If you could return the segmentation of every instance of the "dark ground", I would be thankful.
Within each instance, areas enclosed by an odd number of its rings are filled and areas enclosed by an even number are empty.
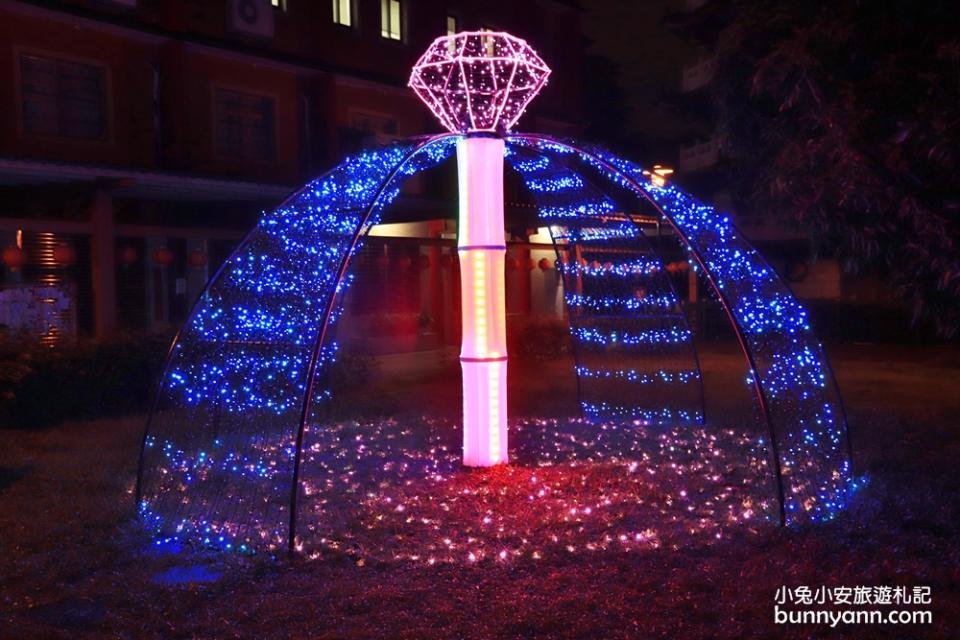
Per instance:
[[[66,424],[44,431],[1,431],[0,440],[0,638],[630,638],[847,637],[864,638],[957,637],[960,627],[960,486],[955,469],[960,456],[960,353],[954,348],[880,348],[866,345],[832,349],[833,362],[850,412],[857,468],[871,479],[850,510],[833,523],[792,529],[762,528],[757,535],[732,537],[707,547],[654,550],[642,553],[602,552],[478,565],[369,562],[360,567],[347,557],[307,562],[196,553],[157,556],[135,522],[132,493],[142,418]],[[934,624],[927,626],[779,626],[772,624],[774,593],[781,586],[931,586]],[[565,405],[571,389],[544,373],[551,365],[539,365],[510,379],[516,397],[528,398],[518,408],[524,412]],[[704,357],[705,376],[727,369],[732,355],[707,352]],[[396,391],[381,401],[385,407],[403,409],[405,398],[426,396]]]

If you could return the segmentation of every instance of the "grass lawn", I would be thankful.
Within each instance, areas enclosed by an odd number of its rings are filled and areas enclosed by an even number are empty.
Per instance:
[[[632,551],[582,552],[477,564],[368,560],[359,564],[351,556],[329,556],[316,561],[246,557],[198,551],[157,554],[135,520],[132,495],[143,417],[65,424],[43,431],[0,430],[0,638],[632,638],[849,637],[853,638],[956,637],[960,630],[960,484],[956,474],[960,451],[960,354],[956,349],[852,346],[831,351],[850,416],[857,470],[869,474],[870,482],[847,513],[829,524],[784,529],[765,527],[709,545]],[[931,586],[933,624],[921,626],[851,625],[773,625],[774,595],[783,586]],[[703,357],[705,376],[726,370],[732,355],[706,352]],[[569,389],[552,389],[543,375],[528,383],[549,396],[569,398]],[[403,410],[402,389],[383,405]]]

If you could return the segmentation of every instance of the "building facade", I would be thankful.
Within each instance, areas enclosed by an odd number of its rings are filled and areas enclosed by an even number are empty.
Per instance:
[[[557,0],[460,2],[440,0],[91,0],[40,1],[0,0],[0,244],[4,248],[0,293],[0,329],[34,332],[51,341],[68,334],[108,339],[124,331],[172,326],[183,320],[210,277],[264,210],[277,205],[293,190],[361,147],[437,130],[434,120],[405,84],[411,66],[433,38],[451,32],[486,28],[505,30],[528,40],[558,73],[532,107],[523,126],[545,132],[575,135],[580,117],[580,12],[573,4]],[[422,189],[400,204],[408,225],[395,230],[441,244],[451,240],[446,218],[454,218],[450,189]],[[434,259],[427,271],[443,268]]]

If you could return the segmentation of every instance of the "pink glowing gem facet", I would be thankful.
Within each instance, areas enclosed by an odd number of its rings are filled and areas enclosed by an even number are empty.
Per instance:
[[[447,129],[455,133],[478,131],[502,133],[510,129],[522,114],[525,108],[547,81],[551,70],[525,41],[505,33],[481,31],[461,33],[436,39],[421,57],[412,70],[409,85]]]

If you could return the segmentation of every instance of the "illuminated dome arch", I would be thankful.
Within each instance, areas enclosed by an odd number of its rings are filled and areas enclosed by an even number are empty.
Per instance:
[[[136,493],[140,513],[161,540],[183,539],[240,551],[296,548],[303,438],[317,406],[330,396],[324,376],[338,349],[328,330],[336,323],[343,294],[351,281],[350,260],[407,178],[449,159],[462,135],[446,134],[404,141],[388,148],[356,155],[308,185],[262,219],[212,279],[172,344],[144,437]],[[657,256],[642,264],[576,260],[561,249],[583,241],[586,228],[593,250],[611,238],[649,248],[634,221],[615,218],[594,184],[601,182],[627,189],[652,205],[672,228],[717,294],[741,345],[768,433],[782,522],[829,519],[844,505],[854,488],[846,424],[840,399],[824,353],[796,300],[770,267],[736,232],[729,219],[672,186],[660,188],[647,180],[638,166],[601,150],[575,147],[541,135],[508,135],[506,161],[521,175],[558,244],[558,265],[565,275],[640,275],[661,283],[666,309],[676,306],[676,295],[659,272]],[[699,367],[686,319],[653,313],[646,298],[614,309],[622,319],[655,318],[636,331],[573,324],[574,338],[581,344],[625,343],[643,348],[661,342],[676,346],[689,374],[667,381],[687,388],[683,408],[649,409],[640,402],[621,408],[584,403],[585,412],[658,422],[703,422],[703,402]],[[655,376],[657,372],[603,371],[578,360],[577,373],[582,382],[596,375]],[[591,304],[590,293],[568,293],[567,304]],[[605,307],[623,302],[612,297]]]
[[[659,186],[650,181],[641,167],[599,148],[580,148],[542,135],[522,134],[508,137],[508,143],[535,152],[540,161],[527,171],[519,161],[511,162],[525,177],[526,186],[535,187],[538,172],[556,171],[549,163],[557,164],[575,191],[585,180],[568,159],[576,158],[610,181],[630,191],[653,207],[675,233],[719,300],[747,363],[747,383],[751,386],[768,433],[769,448],[775,472],[781,523],[832,519],[858,487],[852,475],[852,449],[842,400],[824,350],[812,331],[805,311],[771,266],[734,228],[729,218],[673,186]],[[582,198],[560,196],[557,209],[583,213]]]

